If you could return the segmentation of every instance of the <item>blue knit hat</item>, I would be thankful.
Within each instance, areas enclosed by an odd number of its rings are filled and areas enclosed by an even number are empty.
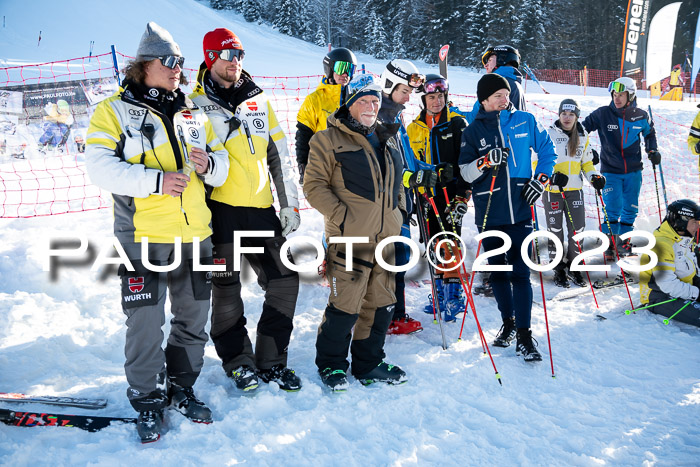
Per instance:
[[[357,100],[362,97],[369,95],[372,95],[376,97],[381,101],[381,93],[382,89],[378,81],[370,74],[356,74],[346,87],[346,98],[344,105],[348,108]]]

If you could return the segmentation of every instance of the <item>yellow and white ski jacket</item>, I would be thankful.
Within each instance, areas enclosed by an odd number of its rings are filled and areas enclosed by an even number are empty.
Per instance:
[[[190,97],[206,114],[213,126],[215,133],[224,144],[230,164],[228,178],[223,185],[214,189],[211,195],[211,199],[231,206],[265,208],[272,206],[274,200],[270,185],[271,176],[277,192],[280,208],[291,207],[298,207],[298,188],[294,180],[294,173],[289,154],[286,136],[279,124],[271,105],[265,93],[250,80],[250,76],[244,71],[244,76],[250,83],[250,91],[244,90],[249,97],[233,110],[227,102],[215,95],[213,88],[205,85],[209,72],[204,64],[200,69],[197,85]]]
[[[650,294],[654,290],[662,292],[669,296],[686,300],[696,300],[700,291],[693,283],[693,279],[698,273],[698,265],[696,256],[693,250],[693,238],[679,235],[665,220],[659,228],[655,230],[653,234],[656,239],[656,244],[652,249],[658,258],[658,264],[651,270],[640,272],[640,298],[642,303],[649,303]],[[645,253],[641,260],[641,264],[647,264],[649,257]]]
[[[588,134],[581,124],[577,122],[576,126],[579,133],[579,142],[575,154],[570,154],[568,149],[569,137],[555,122],[548,130],[549,135],[555,145],[557,157],[553,171],[553,173],[557,172],[562,173],[568,176],[568,181],[563,191],[570,191],[581,190],[583,187],[583,174],[590,183],[592,175],[600,175],[593,164],[593,159]],[[559,186],[547,185],[546,189],[551,192],[558,193],[560,192]],[[536,165],[537,161],[537,155],[533,153],[533,169]]]
[[[173,243],[175,237],[181,237],[183,243],[191,243],[194,236],[204,240],[211,235],[211,213],[206,205],[204,183],[213,186],[222,185],[229,170],[227,155],[204,111],[196,107],[178,88],[175,101],[178,107],[172,120],[149,105],[136,99],[126,83],[115,94],[98,105],[90,121],[86,144],[86,166],[91,182],[113,194],[114,233],[121,242],[141,242],[145,236],[150,243]],[[191,179],[180,198],[162,194],[163,173],[182,171],[185,163],[182,150],[183,138],[188,151],[195,146],[207,151],[209,155],[209,170],[204,176],[190,175]]]

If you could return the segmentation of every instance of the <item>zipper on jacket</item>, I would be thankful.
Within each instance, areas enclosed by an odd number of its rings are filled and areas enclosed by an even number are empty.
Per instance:
[[[247,121],[243,120],[242,119],[242,124],[244,128],[251,152],[251,154],[255,154],[255,150],[251,135]]]
[[[623,107],[622,115],[622,119],[621,140],[621,156],[623,161],[624,167],[624,173],[627,174],[627,167],[626,160],[624,156],[624,140],[625,114],[625,110]]]
[[[506,190],[508,199],[511,222],[513,224],[515,223],[514,218],[512,199],[511,187],[510,182],[511,181],[510,176],[509,166],[510,165],[506,164]],[[511,158],[515,161],[514,153],[511,140],[508,136],[508,147],[510,148]],[[499,133],[501,133],[501,137],[503,138],[502,130],[500,124],[499,120]],[[505,144],[505,138],[504,141]]]

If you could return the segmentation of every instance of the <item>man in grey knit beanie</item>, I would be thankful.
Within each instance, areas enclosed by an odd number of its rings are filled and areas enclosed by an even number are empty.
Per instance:
[[[149,22],[139,44],[137,52],[137,59],[151,60],[157,58],[167,56],[182,56],[179,45],[175,42],[171,34],[166,30],[154,22]]]

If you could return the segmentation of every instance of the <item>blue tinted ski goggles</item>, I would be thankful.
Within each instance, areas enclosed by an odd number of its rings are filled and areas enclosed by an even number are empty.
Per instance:
[[[185,58],[181,56],[167,55],[169,56],[155,57],[155,58],[159,59],[162,65],[166,67],[174,70],[176,66],[180,66],[181,69],[184,64]]]
[[[242,61],[245,56],[245,51],[241,49],[226,49],[222,50],[207,50],[207,52],[212,52],[216,54],[221,59],[227,61],[233,61],[234,56],[238,61]]]

